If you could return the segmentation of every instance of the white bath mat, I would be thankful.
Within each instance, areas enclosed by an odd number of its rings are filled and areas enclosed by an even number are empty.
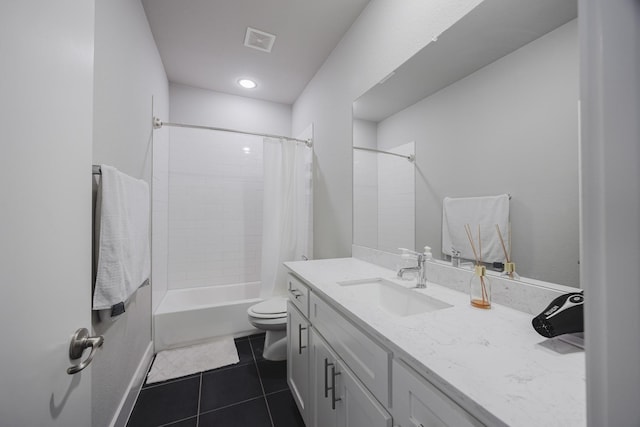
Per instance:
[[[147,378],[147,384],[163,381],[217,368],[238,363],[239,359],[236,347],[233,339],[230,335],[226,337],[220,337],[206,343],[180,348],[162,351],[157,354]]]

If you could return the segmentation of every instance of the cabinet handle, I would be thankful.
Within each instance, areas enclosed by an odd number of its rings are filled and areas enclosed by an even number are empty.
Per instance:
[[[307,346],[302,346],[302,332],[303,330],[307,330],[307,328],[302,326],[302,324],[297,325],[299,326],[299,354],[302,354],[302,349],[307,348]]]
[[[328,358],[325,358],[324,361],[324,397],[328,399],[328,392],[330,388],[328,386],[328,368],[329,366],[333,366],[333,363],[328,363]]]
[[[296,289],[290,289],[290,293],[293,295],[296,300],[301,296],[302,296],[302,293]]]
[[[336,402],[341,400],[341,398],[336,399],[335,395],[336,385],[336,376],[340,375],[342,373],[338,372],[335,372],[335,366],[333,365],[331,366],[332,384],[331,390],[332,392],[332,410],[336,410],[335,406]]]

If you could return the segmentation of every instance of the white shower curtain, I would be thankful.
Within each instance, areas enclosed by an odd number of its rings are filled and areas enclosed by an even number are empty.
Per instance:
[[[263,143],[264,185],[261,285],[261,298],[286,295],[286,270],[282,263],[288,261],[294,261],[312,257],[312,149],[304,144],[290,140],[265,138]]]

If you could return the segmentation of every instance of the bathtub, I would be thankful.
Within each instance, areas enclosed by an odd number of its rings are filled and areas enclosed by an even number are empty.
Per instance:
[[[205,341],[212,338],[225,335],[242,336],[258,332],[248,321],[247,308],[261,301],[260,294],[260,282],[246,283],[173,290],[168,290],[154,314],[154,339],[156,352],[161,350],[183,346]]]

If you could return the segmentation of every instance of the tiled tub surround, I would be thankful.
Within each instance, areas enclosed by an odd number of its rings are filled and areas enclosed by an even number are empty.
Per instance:
[[[260,280],[263,189],[262,138],[250,136],[180,128],[171,130],[171,140],[169,174],[168,289],[178,289],[255,282]]]
[[[349,320],[375,338],[392,351],[394,358],[402,359],[461,406],[485,424],[493,426],[586,426],[586,404],[584,352],[556,339],[548,340],[538,335],[531,326],[531,314],[508,307],[497,301],[490,310],[473,309],[469,304],[468,294],[429,282],[426,289],[415,290],[443,301],[453,306],[438,311],[404,317],[393,316],[378,308],[362,302],[347,289],[340,286],[337,282],[381,277],[407,287],[415,286],[415,281],[396,280],[396,271],[353,258],[286,263],[287,267],[310,286],[312,291],[328,302]]]
[[[415,166],[404,158],[365,151],[354,150],[354,193],[353,197],[354,233],[354,241],[362,245],[368,245],[386,250],[390,250],[399,247],[414,247],[415,235],[414,225],[415,197]],[[415,154],[415,142],[409,142],[387,151],[408,156]],[[355,142],[355,146],[366,146],[366,144]]]

